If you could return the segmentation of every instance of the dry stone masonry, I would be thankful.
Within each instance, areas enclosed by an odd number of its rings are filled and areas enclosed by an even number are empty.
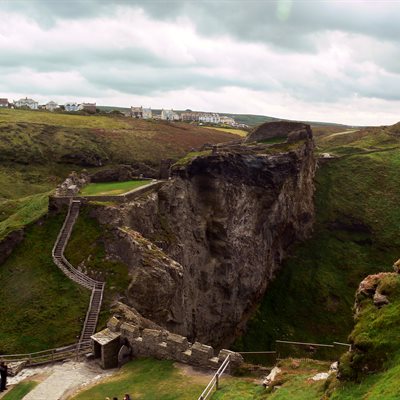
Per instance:
[[[95,356],[100,357],[100,363],[103,368],[108,368],[115,367],[123,362],[121,355],[121,349],[125,348],[129,349],[130,357],[153,357],[159,359],[165,359],[177,361],[199,367],[210,369],[218,369],[227,356],[230,355],[231,368],[236,368],[243,363],[243,359],[240,354],[226,349],[220,350],[217,355],[212,347],[198,342],[192,343],[185,337],[162,329],[141,328],[134,323],[121,320],[114,316],[109,321],[106,329],[92,336],[93,344],[93,352]]]

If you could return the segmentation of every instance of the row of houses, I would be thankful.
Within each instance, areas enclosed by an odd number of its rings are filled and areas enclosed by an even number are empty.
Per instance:
[[[160,113],[154,113],[151,108],[137,107],[132,106],[129,113],[127,114],[133,118],[144,119],[159,119],[167,121],[172,121],[195,122],[201,124],[216,124],[227,125],[246,128],[248,125],[236,123],[233,118],[226,116],[222,116],[217,113],[195,112],[189,110],[179,113],[171,109],[162,109]],[[84,111],[90,113],[96,113],[96,103],[84,103],[70,102],[60,105],[53,101],[41,105],[35,100],[26,97],[10,103],[7,98],[0,98],[0,108],[28,108],[33,110],[44,109],[52,112],[58,110],[63,110],[67,112],[73,112]]]
[[[163,109],[162,108],[161,113],[153,113],[151,108],[137,107],[132,106],[129,114],[132,118],[145,119],[159,119],[169,121],[174,121],[193,122],[209,124],[218,124],[229,125],[237,127],[247,127],[247,125],[241,124],[237,124],[233,118],[226,116],[222,116],[217,113],[196,112],[190,111],[181,112],[179,113],[173,110]]]
[[[40,105],[37,101],[26,97],[15,101],[11,102],[6,98],[0,98],[0,108],[28,108],[32,110],[44,109],[52,112],[60,109],[69,112],[85,111],[91,113],[96,113],[96,103],[83,103],[79,104],[75,102],[72,102],[61,105],[53,101],[49,101],[48,103]]]

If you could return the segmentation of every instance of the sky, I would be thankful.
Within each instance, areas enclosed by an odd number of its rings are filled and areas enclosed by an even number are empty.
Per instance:
[[[173,1],[67,0],[0,0],[0,96],[14,100],[28,96],[42,103],[52,100],[62,103],[73,101],[125,107],[136,106],[159,108],[187,109],[228,113],[258,114],[290,119],[337,122],[353,125],[388,125],[400,121],[400,1],[269,0],[179,0]]]

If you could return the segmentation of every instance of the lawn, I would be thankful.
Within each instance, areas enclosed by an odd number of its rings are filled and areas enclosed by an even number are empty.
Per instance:
[[[2,400],[21,400],[31,391],[37,386],[38,382],[32,381],[23,381],[18,384],[8,391],[7,392],[3,398],[2,396]]]
[[[151,359],[138,359],[123,366],[119,372],[114,376],[105,380],[91,388],[73,397],[73,400],[84,400],[103,399],[108,396],[112,398],[114,396],[121,400],[127,392],[133,398],[144,400],[192,400],[197,398],[201,393],[208,382],[209,377],[204,375],[190,376],[186,376],[181,373],[179,369],[175,367],[173,361],[159,361]]]
[[[115,182],[91,183],[82,189],[80,194],[84,196],[92,196],[115,195],[119,195],[130,191],[137,188],[146,185],[152,182],[149,180],[130,180],[132,181]]]

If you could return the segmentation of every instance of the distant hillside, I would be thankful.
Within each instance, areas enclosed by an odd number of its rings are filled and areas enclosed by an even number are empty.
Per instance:
[[[278,118],[263,115],[247,114],[243,114],[225,113],[219,112],[219,114],[229,116],[235,119],[236,122],[241,123],[248,125],[252,127],[259,125],[265,122],[270,122],[283,120],[288,121],[291,120]],[[341,124],[327,122],[309,121],[297,121],[302,122],[312,125],[311,126],[319,129],[328,127],[335,128],[336,132],[343,131],[350,128],[349,126]],[[127,112],[131,109],[126,107],[100,106],[98,107],[101,111],[110,112],[116,110],[122,112]],[[161,113],[161,109],[153,109],[153,112],[159,114]],[[179,113],[185,110],[175,110]],[[203,112],[214,112],[209,110],[205,111]],[[200,111],[199,109],[194,111]]]
[[[71,171],[83,169],[96,170],[119,164],[129,164],[139,171],[152,169],[157,174],[160,160],[166,158],[179,159],[193,148],[199,148],[205,143],[217,143],[237,139],[236,135],[181,123],[169,123],[161,121],[147,121],[115,116],[89,116],[37,111],[9,110],[0,110],[0,239],[9,232],[27,224],[44,214],[47,208],[47,196]]]

